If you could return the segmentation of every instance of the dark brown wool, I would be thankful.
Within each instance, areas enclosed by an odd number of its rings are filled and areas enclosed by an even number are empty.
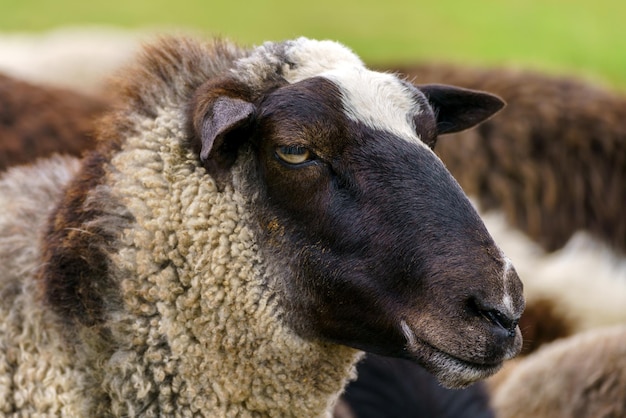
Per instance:
[[[78,156],[86,149],[94,146],[94,140],[92,136],[92,120],[103,112],[108,106],[106,100],[99,98],[92,98],[69,90],[38,86],[0,74],[0,172],[10,166],[31,162],[38,158],[46,157],[58,151]]]
[[[626,96],[585,82],[530,72],[499,69],[480,69],[440,64],[411,65],[391,68],[405,74],[417,84],[438,82],[493,92],[507,101],[507,107],[495,117],[474,129],[441,138],[435,150],[468,194],[478,198],[483,209],[499,209],[504,211],[509,221],[548,250],[560,249],[577,230],[586,230],[622,252],[626,252],[626,217],[624,211],[626,200]]]

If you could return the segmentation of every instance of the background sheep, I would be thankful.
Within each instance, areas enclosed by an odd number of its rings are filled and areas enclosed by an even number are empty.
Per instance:
[[[513,365],[495,391],[492,402],[498,417],[504,418],[525,417],[547,418],[598,417],[626,417],[626,330],[626,326],[621,325],[613,327],[594,329],[547,345],[531,355],[520,360]]]
[[[49,87],[44,88],[0,74],[0,171],[11,165],[17,165],[32,161],[38,158],[50,156],[53,152],[61,152],[73,155],[79,155],[85,150],[95,146],[91,134],[94,119],[111,106],[105,99],[86,96],[73,91]]]
[[[323,414],[336,399],[362,349],[412,358],[422,363],[448,385],[464,385],[494,372],[503,359],[514,355],[522,344],[516,324],[522,305],[520,284],[509,262],[494,245],[465,197],[430,149],[437,131],[462,129],[489,116],[502,105],[494,96],[446,87],[424,87],[423,93],[391,76],[367,71],[353,54],[336,44],[300,40],[283,44],[268,44],[249,53],[229,44],[171,40],[151,49],[122,82],[120,107],[99,124],[99,149],[87,155],[76,174],[67,162],[72,179],[63,191],[44,230],[38,230],[40,249],[25,240],[10,253],[21,257],[27,276],[4,270],[1,276],[9,293],[7,314],[16,317],[36,312],[47,320],[45,329],[16,333],[16,321],[6,321],[12,339],[4,357],[13,385],[0,388],[7,395],[3,411],[34,409],[91,416],[187,414],[310,416]],[[38,165],[10,171],[2,180],[5,190],[20,190],[31,203],[37,222],[43,222],[53,201],[38,202],[41,192],[24,187],[23,176],[47,169]],[[15,214],[10,209],[0,220],[1,242],[15,235]],[[393,103],[393,113],[361,87],[372,84],[390,95],[381,103]],[[60,382],[29,378],[37,370],[52,370]],[[447,100],[466,101],[467,107],[447,108]],[[346,161],[333,160],[333,170],[326,171],[332,154]],[[349,83],[360,78],[358,96]],[[424,93],[438,110],[437,122]],[[394,263],[380,263],[380,257],[393,257]],[[402,192],[419,186],[420,194]],[[21,344],[29,345],[25,355],[18,350]],[[415,208],[429,208],[416,218]]]

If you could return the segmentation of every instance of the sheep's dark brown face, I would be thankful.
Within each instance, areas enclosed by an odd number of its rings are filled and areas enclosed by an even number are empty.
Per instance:
[[[340,77],[315,77],[279,87],[253,103],[237,96],[243,91],[208,88],[203,97],[214,97],[213,111],[197,110],[196,128],[210,171],[224,170],[237,152],[232,144],[249,143],[258,159],[257,172],[251,175],[260,187],[258,210],[262,244],[271,260],[286,274],[278,282],[286,321],[302,337],[327,340],[380,354],[412,359],[429,369],[447,386],[460,387],[490,375],[521,349],[521,337],[517,322],[523,310],[522,285],[510,263],[494,243],[468,199],[429,146],[434,146],[437,133],[457,131],[478,123],[499,109],[503,103],[493,96],[441,86],[425,86],[422,92],[388,75],[350,92]]]

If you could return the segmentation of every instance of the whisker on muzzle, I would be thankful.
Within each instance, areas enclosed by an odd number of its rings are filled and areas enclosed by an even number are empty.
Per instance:
[[[406,321],[402,320],[401,319],[400,324],[403,334],[406,338],[408,347],[415,347],[416,343],[416,339],[415,335],[411,329],[406,322]]]

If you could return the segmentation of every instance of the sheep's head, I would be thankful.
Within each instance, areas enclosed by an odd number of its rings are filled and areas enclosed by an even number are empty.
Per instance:
[[[422,364],[448,386],[459,387],[493,374],[505,360],[515,356],[521,347],[521,335],[517,323],[523,309],[522,285],[510,263],[494,243],[472,205],[432,149],[438,135],[468,128],[491,116],[503,106],[503,101],[489,94],[439,85],[416,87],[392,75],[368,71],[353,54],[334,43],[299,40],[292,43],[263,46],[230,74],[207,82],[197,92],[191,107],[190,123],[201,160],[218,182],[228,182],[233,168],[244,153],[254,156],[248,183],[256,187],[254,202],[260,238],[268,258],[280,268],[270,287],[275,288],[285,315],[284,320],[302,337],[332,341],[379,354],[409,358]]]

